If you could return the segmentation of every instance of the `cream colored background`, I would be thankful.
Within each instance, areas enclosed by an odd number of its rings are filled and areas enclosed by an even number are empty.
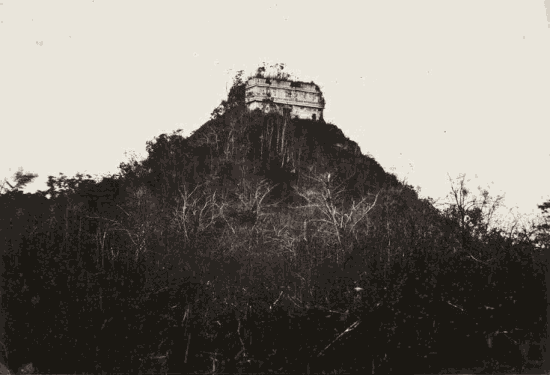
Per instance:
[[[299,79],[319,83],[327,101],[325,119],[336,124],[386,169],[422,188],[422,195],[438,198],[449,192],[447,174],[467,173],[473,186],[491,184],[491,193],[507,195],[506,204],[525,213],[537,211],[536,205],[550,198],[549,162],[550,158],[550,5],[541,0],[484,0],[460,1],[426,0],[333,2],[323,1],[160,1],[74,0],[58,1],[0,0],[0,179],[13,174],[20,166],[41,176],[28,190],[44,189],[47,175],[115,172],[127,149],[145,154],[145,142],[160,134],[183,127],[185,136],[202,125],[223,98],[237,69],[252,72],[261,62],[283,62]]]

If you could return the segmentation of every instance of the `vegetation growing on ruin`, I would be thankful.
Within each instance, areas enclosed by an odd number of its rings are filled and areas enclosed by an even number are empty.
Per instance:
[[[32,361],[37,370],[46,373],[155,371],[217,373],[246,372],[388,372],[406,368],[407,372],[426,373],[447,368],[482,368],[489,372],[518,368],[525,364],[511,342],[523,340],[542,341],[546,327],[546,252],[549,245],[548,202],[541,204],[540,223],[497,223],[494,213],[504,202],[484,190],[472,191],[464,175],[450,181],[449,199],[437,205],[433,200],[419,198],[417,190],[387,171],[372,157],[367,155],[334,124],[290,119],[276,113],[247,112],[244,102],[244,73],[237,74],[228,96],[213,113],[211,119],[186,139],[177,131],[147,142],[148,157],[122,162],[118,174],[96,180],[86,175],[50,177],[45,191],[25,195],[21,190],[34,176],[22,171],[2,185],[0,227],[3,268],[2,306],[7,318],[5,339],[10,369]],[[494,351],[487,348],[487,337],[498,331],[508,331],[512,341],[495,341]],[[534,348],[529,354],[534,359],[540,354]]]

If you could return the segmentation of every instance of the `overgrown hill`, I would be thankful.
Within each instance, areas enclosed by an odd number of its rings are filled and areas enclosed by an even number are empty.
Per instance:
[[[487,371],[520,370],[529,360],[520,350],[527,341],[535,344],[529,358],[539,358],[546,319],[544,251],[548,248],[548,226],[502,229],[491,222],[501,198],[470,192],[463,177],[452,184],[449,203],[438,209],[430,199],[419,199],[416,190],[387,172],[333,124],[284,117],[275,113],[249,112],[244,106],[244,83],[238,75],[227,99],[213,113],[211,119],[187,138],[178,133],[164,134],[147,143],[148,157],[122,163],[118,174],[95,180],[86,175],[50,177],[47,190],[25,195],[19,189],[34,176],[19,173],[14,184],[0,187],[0,239],[2,247],[2,301],[7,323],[5,344],[11,369],[32,361],[38,371],[49,373],[98,372],[292,372],[407,372],[428,373],[450,368],[482,368]]]
[[[185,181],[208,182],[230,190],[240,181],[252,178],[264,179],[277,188],[272,199],[279,198],[288,203],[288,198],[295,194],[295,187],[307,185],[308,176],[330,173],[334,182],[344,190],[347,197],[360,198],[369,193],[376,193],[383,187],[397,187],[402,185],[393,174],[387,173],[374,158],[363,154],[357,144],[345,136],[337,126],[323,121],[292,119],[276,113],[265,114],[259,110],[251,112],[246,109],[244,98],[244,83],[239,75],[224,102],[214,111],[210,120],[185,139],[176,132],[170,135],[163,135],[148,144],[149,157],[143,163],[162,176],[162,181],[169,181],[174,190],[181,182],[183,166],[187,166]]]

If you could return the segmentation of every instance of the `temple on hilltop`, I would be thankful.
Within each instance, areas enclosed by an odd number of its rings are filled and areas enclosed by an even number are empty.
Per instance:
[[[308,83],[282,79],[256,77],[248,80],[246,87],[246,94],[245,98],[247,107],[251,110],[260,109],[265,112],[276,111],[294,118],[318,120],[322,119],[324,106],[324,100],[320,88],[312,82]]]

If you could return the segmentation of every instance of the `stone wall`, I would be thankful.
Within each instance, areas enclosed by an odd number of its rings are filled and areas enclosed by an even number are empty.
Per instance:
[[[253,101],[248,104],[249,110],[259,109],[267,113],[270,112],[277,112],[283,114],[284,112],[284,108],[290,108],[290,115],[292,118],[309,119],[318,120],[322,117],[323,109],[309,107],[305,106],[292,106],[280,105],[276,103],[269,103]]]
[[[246,91],[246,102],[249,109],[253,110],[258,108],[265,111],[276,110],[283,113],[283,108],[291,108],[291,117],[296,117],[304,119],[312,119],[319,120],[322,116],[324,105],[322,94],[318,86],[312,83],[296,82],[292,81],[261,78],[252,78],[247,82]]]

